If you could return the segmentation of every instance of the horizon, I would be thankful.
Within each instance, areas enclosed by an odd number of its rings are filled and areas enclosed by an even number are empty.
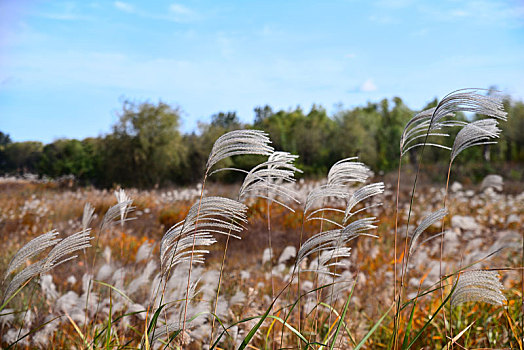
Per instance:
[[[39,141],[47,143],[60,138],[82,139],[106,134],[117,120],[124,99],[140,102],[163,102],[181,108],[181,132],[197,131],[198,122],[208,122],[214,113],[235,111],[242,123],[253,121],[255,107],[269,105],[276,111],[301,107],[307,112],[313,105],[322,106],[330,116],[342,105],[351,108],[398,96],[412,110],[419,110],[434,99],[461,88],[487,88],[494,86],[515,100],[524,100],[524,4],[519,1],[472,0],[459,2],[450,0],[438,4],[405,0],[365,2],[355,1],[337,1],[319,6],[313,2],[265,2],[239,3],[232,1],[217,3],[202,1],[161,1],[149,5],[136,1],[121,1],[0,3],[0,104],[0,131],[9,134],[13,141]]]

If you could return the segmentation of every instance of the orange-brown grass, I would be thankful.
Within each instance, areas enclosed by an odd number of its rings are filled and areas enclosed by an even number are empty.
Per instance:
[[[3,215],[0,225],[0,247],[5,254],[0,255],[0,271],[4,271],[13,253],[34,236],[55,228],[61,232],[69,234],[79,231],[84,203],[89,201],[95,208],[94,228],[98,226],[105,212],[116,200],[112,192],[86,188],[70,189],[51,184],[38,184],[27,182],[0,183],[0,211]],[[391,278],[393,271],[393,234],[394,220],[393,195],[390,191],[383,200],[385,204],[378,213],[379,226],[377,232],[378,238],[360,238],[352,242],[351,273],[358,278],[345,321],[350,332],[357,342],[391,305],[393,290]],[[230,296],[240,289],[246,293],[246,300],[243,305],[235,305],[229,312],[232,320],[237,321],[245,317],[263,314],[269,303],[261,297],[271,294],[271,285],[265,275],[270,271],[271,263],[262,264],[262,252],[267,246],[267,204],[263,199],[249,203],[248,224],[241,240],[230,240],[221,295]],[[138,248],[146,241],[157,243],[169,227],[184,218],[194,201],[162,201],[159,191],[128,191],[134,201],[135,211],[130,216],[135,218],[122,226],[116,225],[100,236],[100,248],[110,247],[112,258],[124,265],[133,265]],[[517,346],[502,308],[479,304],[466,304],[453,311],[451,318],[455,335],[474,321],[474,326],[457,342],[466,347],[492,347]],[[301,207],[295,206],[295,214],[273,203],[270,208],[274,264],[287,245],[298,247],[302,220]],[[489,213],[487,219],[478,222],[487,233],[502,230],[517,230],[523,221],[524,213],[520,212],[520,223],[505,224],[498,219],[506,215],[493,201],[484,206],[455,205],[452,200],[449,211],[454,215],[472,215],[481,209]],[[91,251],[87,260],[80,258],[53,271],[54,281],[59,291],[81,290],[81,276],[86,270],[85,261],[91,261]],[[508,313],[520,330],[520,273],[516,271],[501,271],[502,279],[507,288]],[[43,322],[48,306],[43,301],[38,285],[32,283],[13,301],[12,308],[21,309],[28,304],[38,316],[37,320]],[[440,348],[447,343],[442,318],[436,318],[415,344],[415,348]],[[419,299],[415,308],[412,334],[422,327],[440,302],[440,293],[437,291]],[[393,329],[393,318],[391,314],[366,344],[366,348],[387,348]],[[52,341],[56,349],[82,343],[70,324],[61,328]],[[225,238],[219,237],[206,261],[206,267],[217,269],[220,264]],[[490,265],[497,267],[519,266],[520,252],[500,255],[490,260]],[[407,280],[414,279],[419,284],[427,278],[430,267],[422,263],[409,270]],[[432,197],[425,194],[428,187],[423,181],[418,191],[423,195],[415,198],[416,207],[426,209]],[[405,202],[409,197],[409,188],[402,188],[399,233],[405,231]],[[266,322],[252,345],[261,349],[266,346],[265,335],[272,322]],[[232,185],[226,188],[212,184],[208,188],[209,194],[232,194],[236,187]],[[303,241],[320,230],[320,222],[306,222]],[[326,332],[336,319],[324,312],[319,333]],[[277,321],[273,326],[273,340],[278,346],[282,325]],[[402,340],[411,308],[403,312],[400,334]],[[285,344],[297,344],[296,338],[289,332],[284,332]],[[496,236],[485,234],[483,247],[490,247]],[[314,322],[309,321],[304,323],[303,334],[314,331]],[[446,256],[446,261],[455,262],[457,268],[464,256]],[[407,295],[417,291],[418,285],[408,285],[403,301],[407,301]],[[137,337],[131,330],[118,334],[123,340]],[[286,281],[275,277],[275,289],[279,290],[286,285]],[[35,207],[23,210],[24,205],[35,200],[41,201]],[[298,321],[296,311],[288,321],[297,328]],[[340,310],[345,300],[334,300],[333,308]],[[413,215],[412,222],[417,222],[424,214],[417,210]],[[243,281],[240,277],[241,271],[248,271],[251,275]],[[439,228],[430,228],[424,237],[439,232]],[[247,332],[253,321],[239,326]],[[66,281],[71,274],[78,280],[73,284]],[[340,346],[349,346],[346,333]],[[450,219],[446,217],[445,226],[450,227]],[[222,347],[233,346],[228,340]],[[152,256],[159,256],[157,247]],[[39,211],[39,207],[47,207],[46,211]],[[286,299],[277,306],[285,306]],[[291,293],[296,296],[295,285]],[[139,325],[135,318],[131,324]],[[404,251],[401,244],[397,251]]]

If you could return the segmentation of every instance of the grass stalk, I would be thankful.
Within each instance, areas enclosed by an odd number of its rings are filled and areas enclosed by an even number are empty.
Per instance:
[[[395,216],[394,239],[394,257],[393,261],[394,269],[394,290],[393,301],[395,300],[397,293],[397,252],[398,246],[397,248],[398,230],[399,203],[400,191],[400,180],[401,170],[402,156],[400,153],[399,158],[398,172],[397,179],[396,197],[395,210]],[[396,320],[399,312],[398,308],[398,304],[396,304],[395,309],[394,323],[396,326]],[[395,332],[394,335],[395,338]]]
[[[196,241],[196,232],[198,224],[198,220],[201,208],[202,201],[205,187],[208,174],[207,170],[204,177],[200,195],[199,204],[196,217],[195,223],[195,227],[193,236],[193,240],[190,258],[189,266],[188,279],[186,287],[186,295],[184,309],[184,314],[183,325],[181,335],[182,333],[182,339],[185,335],[185,332],[187,316],[187,312],[189,297],[190,280],[191,276],[194,253]]]

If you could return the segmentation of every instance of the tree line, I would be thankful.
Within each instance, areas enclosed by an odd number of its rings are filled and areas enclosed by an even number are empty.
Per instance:
[[[181,109],[162,102],[155,103],[124,101],[119,118],[108,134],[81,140],[71,139],[60,139],[48,144],[34,141],[13,143],[8,134],[0,131],[0,175],[36,174],[41,177],[58,178],[72,174],[80,184],[101,187],[112,187],[118,184],[127,187],[151,188],[157,186],[191,184],[201,179],[207,157],[215,140],[226,131],[242,128],[252,128],[264,130],[269,134],[275,149],[286,151],[299,155],[298,166],[309,176],[322,175],[339,159],[356,156],[376,171],[389,172],[399,164],[399,140],[405,125],[415,112],[406,106],[399,97],[349,109],[339,108],[331,117],[323,107],[314,105],[308,112],[299,107],[294,109],[274,111],[270,106],[256,107],[254,121],[248,124],[242,123],[235,112],[221,112],[212,116],[210,123],[199,123],[198,132],[184,134],[179,130]],[[462,158],[464,163],[480,163],[488,158],[493,162],[509,162],[522,164],[524,160],[524,103],[506,98],[504,107],[508,113],[508,121],[501,124],[502,134],[498,144],[471,150],[469,156]],[[260,160],[254,157],[229,158],[227,166],[248,169]],[[426,148],[424,157],[430,161],[440,159],[439,153],[444,151],[434,148]],[[237,175],[231,172],[216,175],[220,181],[235,181]],[[407,157],[406,162],[414,164],[417,160],[414,151]],[[424,109],[436,106],[438,100],[433,100]],[[468,120],[466,115],[458,115],[459,119]],[[448,130],[451,135],[458,130]]]

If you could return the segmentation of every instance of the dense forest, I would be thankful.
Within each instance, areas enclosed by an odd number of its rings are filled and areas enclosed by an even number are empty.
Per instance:
[[[215,140],[226,131],[242,128],[256,128],[268,132],[275,148],[299,155],[298,165],[308,176],[323,175],[335,161],[355,155],[377,172],[386,172],[396,168],[399,160],[399,142],[404,126],[415,112],[406,106],[399,97],[350,109],[339,108],[331,117],[323,107],[314,106],[308,111],[301,109],[274,111],[270,106],[256,107],[254,121],[250,124],[241,123],[235,112],[221,112],[212,116],[210,123],[200,123],[198,132],[183,134],[179,129],[181,109],[161,102],[157,103],[125,101],[116,124],[108,134],[81,140],[71,139],[60,139],[48,144],[34,141],[26,142],[12,142],[7,132],[0,132],[0,175],[11,175],[36,174],[40,177],[57,178],[72,175],[79,184],[101,187],[111,187],[118,184],[128,187],[150,188],[157,186],[191,184],[201,179],[206,159]],[[500,125],[503,130],[498,144],[471,150],[461,163],[478,165],[488,164],[483,160],[521,165],[524,161],[524,103],[506,98],[504,107],[508,113],[508,121]],[[256,158],[243,157],[229,160],[227,165],[246,169],[258,162]],[[441,159],[443,150],[428,148],[424,155],[428,160]],[[234,175],[218,176],[221,181],[235,181]],[[414,153],[408,155],[403,162],[415,164]],[[513,174],[518,180],[523,177],[519,170]],[[460,115],[462,119],[476,119],[475,115],[470,116]],[[425,109],[438,104],[434,99]],[[445,130],[452,135],[458,130]]]

